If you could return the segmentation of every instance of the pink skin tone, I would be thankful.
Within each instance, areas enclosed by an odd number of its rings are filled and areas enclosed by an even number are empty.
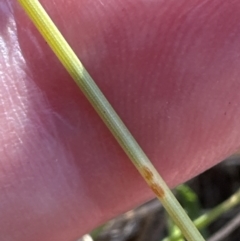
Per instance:
[[[42,0],[43,4],[88,70],[168,184],[172,187],[193,177],[214,165],[238,149],[240,142],[240,1],[232,0],[191,0],[132,1],[128,0],[84,0],[58,1]],[[0,239],[4,241],[63,241],[74,240],[98,225],[148,200],[154,196],[83,95],[61,65],[16,1],[12,0],[0,1],[0,214]]]

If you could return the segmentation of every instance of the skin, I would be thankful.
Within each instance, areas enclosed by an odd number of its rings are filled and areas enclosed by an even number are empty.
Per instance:
[[[150,1],[144,0],[135,1],[127,0],[80,0],[57,1],[43,0],[41,1],[88,70],[168,184],[172,187],[195,176],[219,162],[237,150],[240,143],[240,94],[240,1],[234,0],[169,0]],[[92,108],[53,54],[24,13],[15,0],[0,1],[0,181],[0,239],[4,241],[61,241],[74,240],[103,222],[152,198],[153,194],[149,189]]]

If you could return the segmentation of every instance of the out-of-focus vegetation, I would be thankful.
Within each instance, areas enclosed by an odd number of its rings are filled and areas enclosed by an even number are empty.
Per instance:
[[[222,163],[184,184],[177,187],[174,191],[179,201],[199,229],[207,241],[240,241],[240,183],[240,157],[237,155],[228,159]],[[90,234],[79,240],[83,241],[172,241],[184,241],[180,231],[176,225],[171,220],[164,210],[159,201],[155,199],[112,220],[100,227],[96,229]]]

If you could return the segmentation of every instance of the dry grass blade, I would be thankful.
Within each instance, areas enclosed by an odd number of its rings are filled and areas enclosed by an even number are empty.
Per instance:
[[[196,227],[200,230],[207,226],[216,220],[223,214],[240,204],[240,189],[237,190],[237,191],[226,200],[208,212],[202,215],[195,220],[193,221]],[[171,238],[171,239],[167,237],[162,241],[177,241],[183,237],[183,235],[180,231],[175,233],[174,237]]]
[[[239,228],[240,224],[240,213],[230,221],[216,233],[210,238],[206,241],[221,241],[223,240],[228,236],[235,230],[238,228]]]
[[[188,241],[203,241],[204,239],[194,225],[180,205],[172,193],[151,163],[150,161],[128,130],[98,87],[83,66],[71,48],[65,40],[41,5],[38,0],[19,0],[20,3],[33,22],[67,70],[90,102],[124,150],[146,181],[155,194],[161,201],[163,205],[176,224],[181,230]]]

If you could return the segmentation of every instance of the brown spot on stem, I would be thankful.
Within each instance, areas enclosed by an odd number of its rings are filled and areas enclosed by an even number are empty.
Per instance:
[[[164,192],[163,190],[158,184],[154,183],[151,185],[152,192],[153,191],[158,197],[163,198],[165,193]]]
[[[153,179],[153,173],[148,169],[150,168],[144,167],[142,168],[143,174],[143,175],[150,183]]]
[[[148,181],[150,186],[152,190],[158,197],[163,198],[165,194],[163,189],[162,189],[160,185],[156,184],[154,181],[154,176],[152,172],[151,172],[149,168],[144,166],[143,168],[142,166],[142,173],[146,180]]]

